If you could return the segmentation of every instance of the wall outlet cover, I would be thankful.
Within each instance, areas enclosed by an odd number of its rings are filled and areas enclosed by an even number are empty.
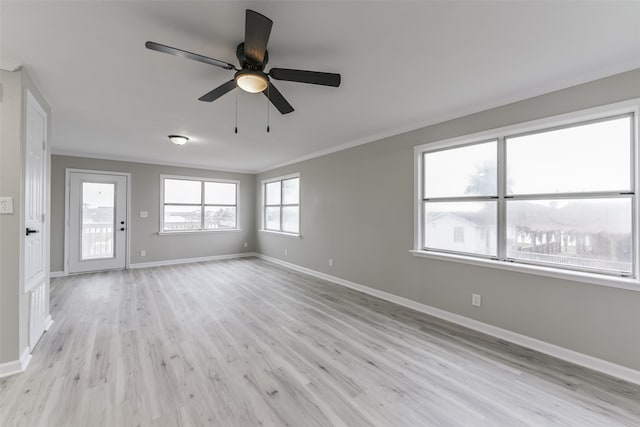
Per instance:
[[[481,295],[477,294],[472,294],[472,305],[475,306],[481,306]]]
[[[148,212],[146,211],[140,211],[140,218],[147,218],[148,216]]]

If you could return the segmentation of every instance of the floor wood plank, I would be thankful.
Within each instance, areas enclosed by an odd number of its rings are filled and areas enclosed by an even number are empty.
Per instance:
[[[371,426],[640,426],[640,387],[396,305],[253,258],[123,271],[94,273],[55,279],[52,284],[52,313],[55,324],[42,338],[26,373],[0,380],[0,424],[6,426]]]

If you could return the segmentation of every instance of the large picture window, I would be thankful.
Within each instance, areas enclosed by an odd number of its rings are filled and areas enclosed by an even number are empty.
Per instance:
[[[300,231],[300,179],[299,175],[290,176],[263,181],[263,198],[264,202],[263,211],[263,229],[266,231],[280,232],[289,234],[298,235]]]
[[[492,138],[422,146],[417,151],[421,180],[418,211],[420,215],[417,251],[462,257],[472,257],[524,265],[532,265],[627,277],[637,277],[636,183],[635,138],[635,115],[630,113],[521,132],[512,128]]]
[[[182,177],[162,176],[162,199],[161,232],[211,231],[237,229],[237,203],[238,181],[223,181]]]

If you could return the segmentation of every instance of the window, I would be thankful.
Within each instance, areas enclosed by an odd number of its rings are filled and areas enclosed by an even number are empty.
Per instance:
[[[161,232],[209,231],[232,230],[237,229],[237,199],[238,181],[209,180],[196,178],[161,176],[162,190],[161,188],[162,200]]]
[[[453,239],[454,243],[464,243],[464,227],[455,227],[454,230],[454,234]]]
[[[300,230],[300,180],[299,175],[292,175],[271,180],[263,181],[263,198],[264,202],[263,221],[263,230],[298,235]]]
[[[424,203],[423,207],[425,224],[424,231],[424,247],[429,249],[474,254],[487,257],[497,256],[496,232],[497,228],[497,139],[476,144],[424,153]],[[474,228],[474,235],[464,242],[464,227]]]
[[[580,122],[567,123],[559,127],[540,127],[523,132],[524,127],[496,131],[490,139],[450,141],[416,147],[420,173],[418,252],[440,254],[460,259],[479,258],[518,265],[532,265],[627,277],[637,277],[637,220],[635,138],[636,113],[627,113]]]

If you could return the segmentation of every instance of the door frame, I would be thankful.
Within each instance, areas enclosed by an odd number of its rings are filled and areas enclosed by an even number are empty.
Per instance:
[[[126,198],[126,224],[125,265],[125,269],[130,269],[130,263],[131,221],[131,173],[124,172],[96,170],[69,168],[65,168],[65,204],[64,227],[64,275],[75,274],[84,274],[83,272],[75,273],[69,273],[69,266],[70,254],[69,250],[70,236],[70,183],[71,173],[83,173],[105,175],[126,176],[126,189],[127,193]]]

